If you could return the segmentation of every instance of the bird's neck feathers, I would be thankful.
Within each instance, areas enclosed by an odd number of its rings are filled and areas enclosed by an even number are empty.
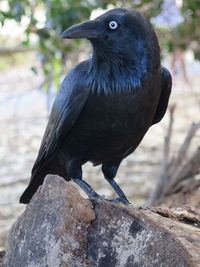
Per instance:
[[[141,80],[144,75],[147,71],[147,54],[142,51],[142,53],[138,51],[132,51],[132,53],[120,54],[116,54],[109,52],[101,51],[101,52],[94,50],[94,51],[90,61],[90,66],[89,73],[90,71],[89,80],[89,84],[92,88],[92,90],[100,94],[102,93],[107,94],[127,92],[134,92],[137,88],[141,87]]]

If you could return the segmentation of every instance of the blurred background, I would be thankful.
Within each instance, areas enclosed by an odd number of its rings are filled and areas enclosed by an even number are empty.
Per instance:
[[[193,0],[134,0],[119,1],[93,0],[0,0],[0,7],[0,248],[4,248],[8,231],[14,221],[26,207],[18,203],[19,197],[27,185],[32,167],[35,160],[46,125],[53,100],[63,78],[72,67],[89,56],[91,52],[91,48],[89,42],[85,40],[61,40],[60,35],[64,30],[72,25],[97,16],[109,9],[117,7],[132,8],[139,10],[151,21],[157,33],[161,48],[162,63],[171,71],[173,78],[173,88],[170,105],[176,104],[174,116],[173,133],[171,143],[171,156],[175,155],[183,141],[186,133],[192,122],[198,122],[200,118],[200,27],[200,2]],[[142,205],[149,196],[155,186],[163,160],[163,145],[169,122],[169,113],[166,113],[165,117],[160,124],[152,127],[136,151],[122,163],[117,176],[117,180],[131,201],[137,205]],[[100,194],[110,197],[114,197],[113,192],[108,184],[104,180],[99,167],[93,167],[89,163],[84,166],[84,177],[94,188]],[[190,148],[191,152],[200,144],[200,130],[194,137]]]

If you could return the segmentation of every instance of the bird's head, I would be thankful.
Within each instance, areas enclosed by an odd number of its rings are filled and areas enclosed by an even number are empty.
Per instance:
[[[119,56],[125,54],[130,56],[128,52],[132,53],[137,52],[138,46],[142,46],[144,40],[148,38],[148,36],[152,34],[152,30],[151,27],[144,17],[138,12],[131,10],[124,9],[118,8],[120,9],[114,9],[109,11],[93,20],[87,21],[76,25],[69,28],[62,33],[61,37],[69,39],[82,38],[86,38],[90,40],[95,50],[99,50],[97,52],[106,54],[108,53],[115,54]]]
[[[90,61],[89,78],[89,84],[96,90],[108,93],[114,90],[118,92],[125,90],[129,91],[141,86],[141,82],[142,80],[148,72],[158,68],[160,63],[159,48],[157,38],[151,26],[142,14],[136,11],[123,9],[120,8],[111,10],[93,20],[84,22],[71,27],[62,33],[62,38],[72,39],[79,38],[86,38],[93,44],[93,54]]]

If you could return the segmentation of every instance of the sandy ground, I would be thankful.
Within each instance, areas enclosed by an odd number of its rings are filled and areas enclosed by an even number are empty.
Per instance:
[[[44,92],[38,89],[43,76],[34,74],[30,71],[31,63],[20,67],[14,67],[8,71],[0,72],[0,176],[0,247],[4,247],[8,231],[15,220],[23,211],[25,206],[18,203],[19,198],[26,186],[30,177],[30,172],[37,154],[41,140],[47,121],[46,100],[46,96]],[[136,151],[123,162],[120,168],[116,179],[132,202],[137,205],[141,205],[153,189],[162,159],[162,154],[163,142],[168,123],[168,113],[161,123],[151,128]],[[199,89],[200,77],[200,68],[198,64],[191,61],[188,68],[189,77],[191,82],[192,90],[185,83],[181,76],[177,77],[174,81],[173,91],[170,103],[177,104],[172,147],[172,153],[176,153],[179,146],[182,142],[191,122],[200,120],[200,93]],[[109,185],[104,181],[103,176],[99,167],[94,167],[90,164],[86,164],[83,169],[85,178],[94,188],[99,193],[111,197],[115,196]],[[197,134],[192,143],[191,151],[200,144],[200,133]]]

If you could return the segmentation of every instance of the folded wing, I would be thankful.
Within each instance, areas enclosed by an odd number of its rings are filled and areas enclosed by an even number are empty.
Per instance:
[[[152,122],[152,125],[157,123],[161,121],[161,120],[164,116],[167,109],[169,98],[169,97],[171,93],[172,82],[172,78],[170,73],[166,68],[162,66],[161,69],[161,85],[162,89],[160,98],[158,106]]]

